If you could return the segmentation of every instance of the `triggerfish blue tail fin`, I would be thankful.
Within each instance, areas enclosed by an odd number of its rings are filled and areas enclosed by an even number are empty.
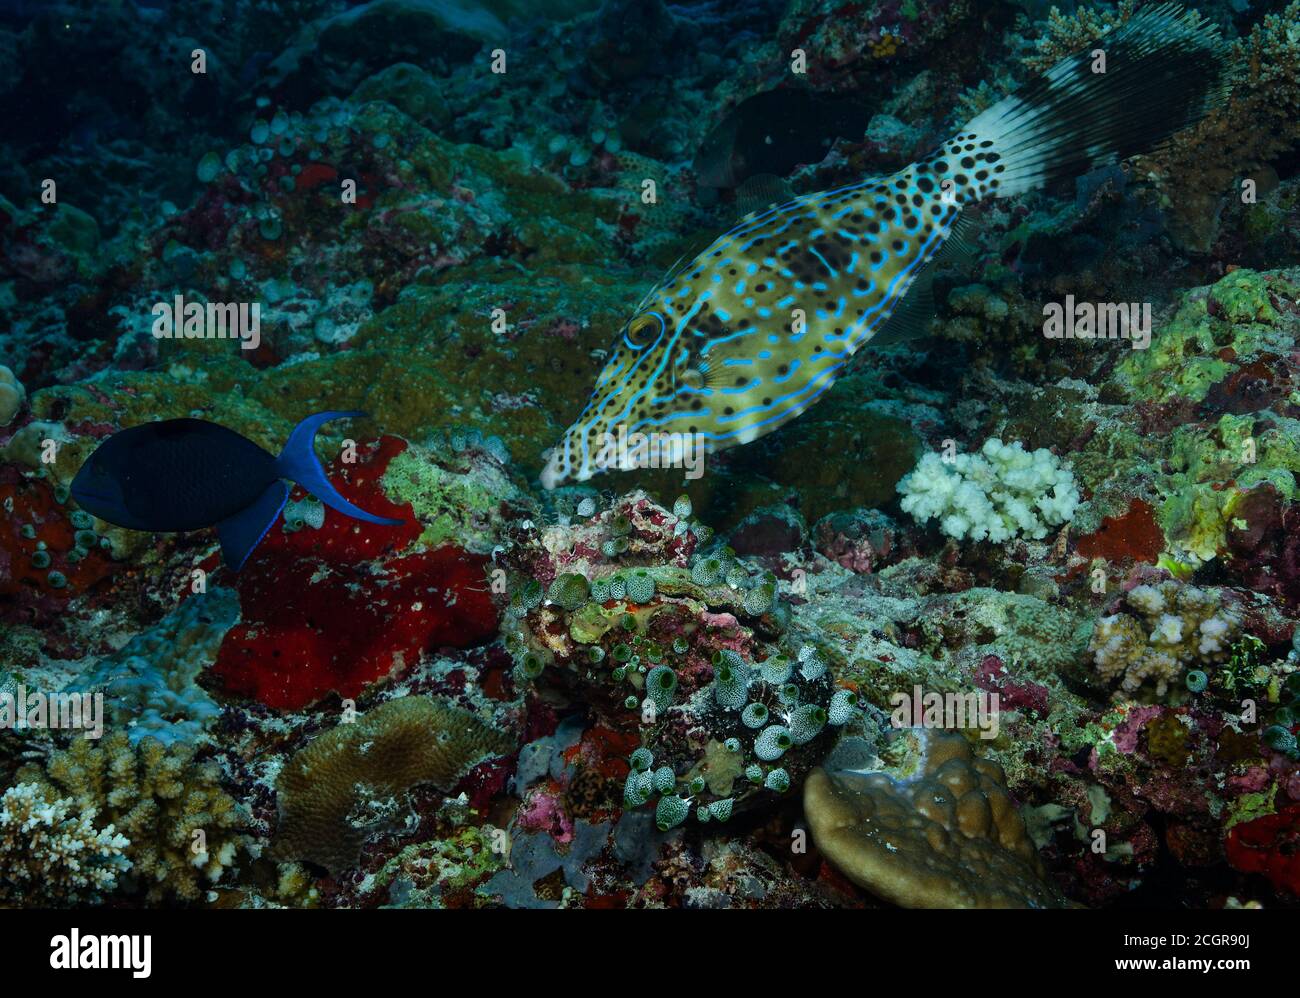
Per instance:
[[[404,520],[381,517],[362,510],[341,496],[327,478],[314,450],[314,438],[320,426],[333,419],[362,417],[364,413],[356,411],[327,411],[312,415],[302,420],[293,430],[276,463],[278,475],[297,483],[326,505],[355,519],[372,524],[396,526],[404,524]]]
[[[270,484],[256,501],[238,513],[220,522],[217,527],[224,560],[234,571],[239,571],[250,553],[261,541],[277,518],[284,506],[290,491],[290,486],[282,480],[276,480]]]

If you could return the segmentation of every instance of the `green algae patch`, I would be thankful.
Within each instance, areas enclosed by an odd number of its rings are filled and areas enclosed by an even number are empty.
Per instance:
[[[1300,474],[1300,422],[1281,416],[1262,424],[1254,414],[1225,414],[1211,427],[1192,424],[1177,427],[1170,436],[1166,462],[1171,472],[1156,479],[1156,487],[1162,498],[1157,516],[1173,558],[1195,565],[1212,559],[1225,548],[1227,530],[1244,495],[1267,482],[1288,502],[1297,496],[1296,476]]]
[[[1221,279],[1211,288],[1210,298],[1218,306],[1218,310],[1227,321],[1235,325],[1257,323],[1271,325],[1278,321],[1279,315],[1270,300],[1269,291],[1264,276],[1256,272],[1247,270],[1236,270]]]
[[[1284,320],[1273,303],[1278,295],[1294,297],[1298,291],[1293,271],[1258,272],[1242,269],[1230,273],[1208,288],[1197,289],[1184,295],[1172,316],[1153,332],[1151,346],[1145,351],[1128,351],[1117,367],[1113,379],[1136,400],[1167,401],[1179,398],[1202,402],[1210,391],[1244,363],[1267,351],[1286,353],[1296,334],[1296,321],[1289,316]]]
[[[393,501],[409,503],[423,528],[419,541],[430,549],[452,543],[479,554],[489,552],[506,526],[501,504],[512,500],[523,502],[525,497],[510,479],[501,465],[481,460],[461,473],[438,464],[429,448],[412,445],[391,460],[382,480],[384,491]]]
[[[625,615],[622,607],[607,611],[600,603],[590,602],[573,614],[570,620],[570,635],[575,642],[582,644],[595,644]]]
[[[392,903],[398,907],[443,907],[450,894],[463,894],[473,900],[472,889],[506,867],[507,857],[492,847],[490,828],[468,827],[447,837],[411,844],[393,857],[375,874],[375,888],[388,891]]]
[[[1275,813],[1276,803],[1277,784],[1273,783],[1266,792],[1247,792],[1229,804],[1229,811],[1224,823],[1224,832],[1237,824],[1251,821]]]

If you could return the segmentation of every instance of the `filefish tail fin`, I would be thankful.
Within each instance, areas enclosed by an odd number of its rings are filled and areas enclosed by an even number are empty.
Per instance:
[[[319,428],[326,422],[337,419],[363,417],[365,413],[358,411],[326,411],[306,417],[295,427],[277,460],[278,475],[297,483],[326,505],[357,520],[371,524],[397,526],[404,524],[403,520],[382,517],[366,512],[345,499],[329,481],[314,451],[314,439]]]
[[[281,480],[276,480],[249,506],[237,514],[219,523],[217,529],[225,563],[236,572],[242,568],[252,550],[259,544],[274,523],[284,506],[290,491],[289,485]]]
[[[1174,2],[1147,8],[1079,53],[1062,59],[1053,68],[972,119],[959,134],[936,151],[936,159],[945,160],[945,175],[954,180],[962,200],[1017,194],[1080,175],[1118,159],[1152,151],[1177,132],[1192,125],[1227,101],[1235,70],[1215,26]]]

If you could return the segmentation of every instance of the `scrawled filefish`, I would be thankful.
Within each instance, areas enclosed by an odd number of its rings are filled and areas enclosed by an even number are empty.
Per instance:
[[[1100,40],[1105,70],[1090,50],[1065,58],[1048,72],[981,113],[927,156],[895,174],[789,200],[747,216],[652,290],[617,336],[588,405],[551,452],[541,477],[544,488],[587,479],[600,470],[646,466],[647,452],[613,446],[613,442],[647,436],[669,464],[670,434],[689,435],[712,452],[752,441],[798,416],[830,389],[861,346],[905,340],[926,328],[901,307],[959,228],[965,212],[983,199],[1016,195],[1148,150],[1224,103],[1233,71],[1215,28],[1173,3],[1141,12]]]

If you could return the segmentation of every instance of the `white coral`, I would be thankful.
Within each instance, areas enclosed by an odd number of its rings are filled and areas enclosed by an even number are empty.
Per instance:
[[[117,886],[117,877],[132,865],[122,852],[131,843],[111,825],[97,830],[92,822],[96,813],[92,808],[74,814],[75,801],[55,796],[52,791],[38,783],[20,783],[8,789],[0,799],[0,897],[56,903],[94,902]]]
[[[1049,528],[1070,521],[1081,498],[1071,470],[1046,448],[1028,453],[1018,441],[1009,445],[994,437],[984,443],[979,455],[962,454],[946,459],[932,452],[923,456],[915,469],[898,483],[902,508],[920,522],[938,518],[942,532],[957,539],[1000,542],[1022,535],[1035,539],[1046,538]]]

